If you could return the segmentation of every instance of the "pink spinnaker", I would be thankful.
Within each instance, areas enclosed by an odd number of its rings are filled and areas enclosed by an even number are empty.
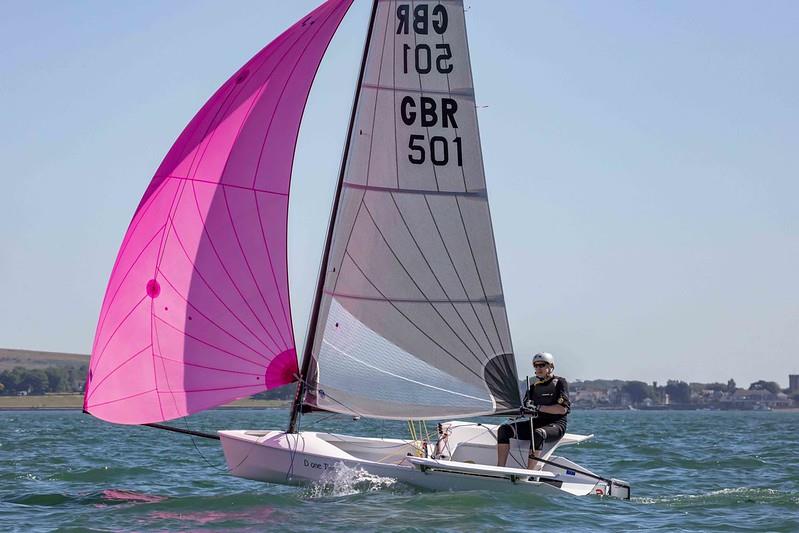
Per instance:
[[[84,400],[84,409],[96,417],[116,423],[137,424],[170,420],[295,381],[298,370],[289,301],[286,248],[289,187],[296,141],[308,93],[325,50],[353,0],[329,0],[284,32],[249,61],[218,90],[190,122],[165,157],[144,194],[123,241],[108,284],[97,327]]]

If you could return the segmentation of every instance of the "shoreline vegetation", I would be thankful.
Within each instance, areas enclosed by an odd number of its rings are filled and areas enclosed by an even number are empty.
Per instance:
[[[80,410],[83,406],[83,393],[66,393],[62,394],[28,395],[24,396],[0,396],[0,411],[19,410]],[[219,407],[223,409],[264,408],[285,408],[290,406],[291,401],[248,398],[244,398]]]
[[[579,410],[704,410],[708,411],[773,410],[786,411],[799,410],[799,375],[789,375],[789,388],[783,390],[777,382],[761,380],[751,383],[748,388],[741,388],[731,379],[726,382],[699,383],[670,380],[663,384],[611,379],[575,380],[569,386],[572,408]],[[88,371],[89,356],[71,353],[62,353],[0,348],[0,410],[63,409],[82,409],[85,378]],[[262,392],[252,397],[241,399],[220,408],[284,408],[289,406],[297,385],[289,384],[284,386]],[[520,390],[525,385],[522,379]]]
[[[83,393],[68,393],[66,394],[55,394],[16,396],[0,396],[0,411],[58,410],[82,410]],[[287,400],[275,400],[251,398],[244,398],[219,407],[218,409],[286,408],[292,403]],[[605,410],[630,411],[627,407],[580,407],[579,411]],[[694,410],[707,411],[708,409],[684,406],[668,406],[673,410]],[[776,412],[799,412],[799,408],[795,407],[771,409]],[[634,409],[638,411],[645,411],[657,409]],[[721,411],[738,410],[746,410],[744,409],[727,409]]]

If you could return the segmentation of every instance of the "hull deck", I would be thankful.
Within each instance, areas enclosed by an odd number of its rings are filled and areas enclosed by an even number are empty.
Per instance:
[[[496,426],[452,421],[449,425],[449,438],[436,450],[422,453],[422,443],[406,440],[362,437],[316,432],[287,433],[279,431],[226,430],[219,433],[230,472],[236,476],[259,481],[283,484],[306,485],[323,482],[345,467],[430,490],[459,490],[510,489],[546,495],[567,494],[578,496],[593,494],[608,494],[611,490],[610,483],[590,477],[593,473],[564,458],[552,454],[558,446],[582,442],[592,436],[568,434],[552,448],[545,451],[544,458],[556,463],[563,468],[541,463],[541,470],[526,470],[526,459],[529,441],[511,441],[511,453],[506,467],[496,467]]]

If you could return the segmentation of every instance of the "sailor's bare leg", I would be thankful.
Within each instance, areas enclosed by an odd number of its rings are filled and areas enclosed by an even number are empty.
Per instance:
[[[531,457],[528,457],[528,462],[527,469],[530,470],[537,470],[541,468],[541,465],[534,459],[540,457],[540,451],[536,450],[534,453],[535,458]]]
[[[509,454],[510,444],[503,444],[499,443],[497,446],[497,466],[504,467],[506,464],[507,458]]]

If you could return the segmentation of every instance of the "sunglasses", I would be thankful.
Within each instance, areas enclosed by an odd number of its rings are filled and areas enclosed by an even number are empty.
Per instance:
[[[545,363],[535,363],[533,364],[534,368],[547,368],[549,364]]]

